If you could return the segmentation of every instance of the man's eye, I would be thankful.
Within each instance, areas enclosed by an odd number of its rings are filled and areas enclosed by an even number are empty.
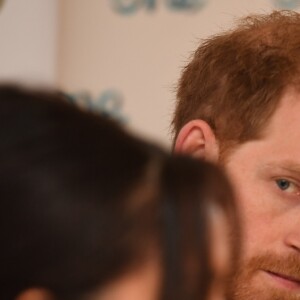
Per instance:
[[[298,185],[286,179],[278,179],[277,178],[276,183],[280,190],[284,191],[288,193],[293,194],[300,195],[300,189]]]
[[[277,179],[276,182],[277,186],[282,190],[288,190],[286,189],[290,188],[291,184],[291,182],[285,179]]]

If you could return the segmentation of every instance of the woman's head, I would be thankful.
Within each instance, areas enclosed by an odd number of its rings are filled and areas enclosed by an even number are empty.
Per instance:
[[[58,93],[28,90],[10,86],[1,86],[0,91],[0,238],[3,245],[0,250],[1,263],[0,276],[1,284],[0,299],[13,299],[41,299],[41,295],[48,295],[54,299],[114,299],[111,293],[123,287],[129,291],[131,286],[139,286],[142,294],[147,289],[153,291],[153,297],[168,299],[190,299],[202,292],[209,292],[211,280],[214,276],[213,259],[208,258],[212,248],[209,240],[211,225],[209,211],[220,211],[227,223],[235,215],[226,181],[214,167],[183,157],[171,157],[158,148],[131,136],[110,120],[81,110],[66,103],[64,96]],[[49,293],[25,293],[37,288]]]
[[[165,269],[170,271],[164,279],[171,284],[165,286],[168,297],[163,299],[223,299],[215,298],[219,293],[223,294],[226,281],[235,267],[233,257],[237,258],[239,243],[239,232],[235,226],[238,222],[231,191],[227,181],[219,170],[207,163],[196,161],[188,157],[170,157],[166,164],[162,179],[168,200],[166,204],[167,214],[163,219],[169,229],[166,233],[165,238],[166,244],[163,248],[166,254],[164,262],[169,262]],[[172,290],[172,286],[178,287]]]

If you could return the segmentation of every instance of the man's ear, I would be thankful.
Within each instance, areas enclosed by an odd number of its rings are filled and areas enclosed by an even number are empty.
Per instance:
[[[187,123],[180,131],[177,137],[175,144],[174,151],[178,153],[184,153],[189,154],[196,158],[200,158],[214,163],[217,163],[219,156],[219,146],[214,133],[210,126],[206,122],[202,120],[194,120]]]
[[[22,292],[17,296],[16,300],[52,300],[54,299],[51,295],[46,289],[38,288],[31,288]]]

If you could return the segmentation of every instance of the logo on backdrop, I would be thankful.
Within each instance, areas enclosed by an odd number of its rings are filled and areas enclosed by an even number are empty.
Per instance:
[[[289,10],[295,9],[300,7],[300,0],[272,0],[275,6],[276,7],[280,9],[291,9]]]
[[[80,107],[89,111],[94,111],[108,116],[114,119],[123,124],[128,123],[128,117],[123,113],[123,109],[124,99],[122,94],[118,91],[114,89],[108,89],[103,92],[97,97],[93,98],[89,92],[85,91],[80,91],[76,93],[71,94],[67,94],[67,97],[70,102]]]
[[[109,0],[114,10],[119,13],[123,15],[131,15],[141,10],[146,10],[144,11],[152,12],[156,10],[158,6],[158,3],[164,3],[166,8],[170,10],[183,11],[198,11],[206,5],[209,0]],[[296,9],[300,7],[300,0],[271,0],[274,6],[279,9],[287,9],[291,10]],[[0,1],[0,5],[4,1]]]
[[[110,0],[112,5],[113,9],[117,12],[124,15],[129,15],[137,12],[142,9],[149,11],[153,11],[157,8],[159,0]],[[204,6],[208,0],[164,0],[166,7],[171,10],[184,11],[196,11],[204,7]]]
[[[170,9],[181,10],[188,10],[192,11],[193,10],[195,11],[200,9],[203,8],[207,1],[205,0],[166,0],[167,4]]]

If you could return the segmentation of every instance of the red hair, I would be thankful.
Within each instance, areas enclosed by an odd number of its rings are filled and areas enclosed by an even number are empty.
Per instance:
[[[235,29],[212,37],[204,41],[195,52],[191,60],[184,69],[178,84],[176,109],[172,123],[174,137],[176,138],[181,128],[188,122],[194,119],[201,119],[205,121],[211,126],[222,146],[242,143],[248,140],[258,138],[276,108],[283,93],[288,86],[298,84],[300,60],[300,13],[288,11],[276,11],[268,15],[252,15],[241,20]]]

